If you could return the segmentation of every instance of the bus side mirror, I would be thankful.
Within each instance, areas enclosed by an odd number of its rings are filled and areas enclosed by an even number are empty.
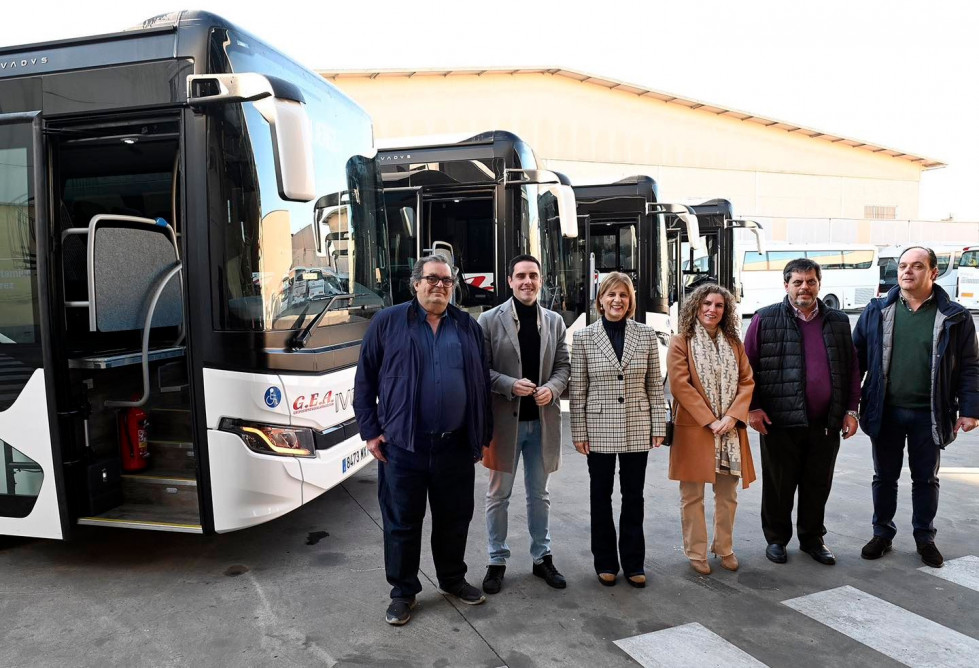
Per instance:
[[[578,235],[577,204],[572,186],[557,184],[549,184],[542,187],[543,190],[553,195],[557,202],[558,208],[559,224],[563,238],[576,238]]]
[[[187,77],[187,104],[196,109],[215,104],[237,103],[251,101],[269,125],[272,142],[277,183],[280,196],[286,200],[306,202],[315,199],[315,187],[311,121],[305,109],[303,95],[298,87],[279,78],[253,73],[192,75]]]
[[[684,205],[668,203],[651,202],[647,204],[647,214],[660,214],[667,213],[675,215],[685,226],[687,239],[693,248],[697,250],[706,250],[703,237],[699,234],[699,221],[696,214],[688,207]]]

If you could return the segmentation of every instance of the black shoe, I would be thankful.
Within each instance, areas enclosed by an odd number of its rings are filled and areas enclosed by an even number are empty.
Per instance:
[[[566,588],[567,584],[565,578],[554,566],[552,562],[552,555],[548,554],[543,557],[541,563],[533,565],[532,571],[534,575],[543,578],[549,586],[558,589]]]
[[[774,563],[783,564],[787,562],[787,553],[783,544],[772,543],[767,546],[765,554],[768,559]]]
[[[495,594],[501,592],[506,565],[489,565],[482,584],[483,591],[487,594]]]
[[[816,561],[825,565],[834,565],[836,561],[834,554],[822,543],[815,543],[817,544],[800,545],[800,550],[810,555]]]
[[[392,600],[386,612],[385,621],[389,624],[399,626],[406,624],[410,620],[411,616],[410,612],[416,605],[416,600],[414,596],[409,599],[399,598]]]
[[[921,558],[923,563],[928,566],[934,568],[941,568],[944,563],[944,558],[932,541],[927,543],[921,543],[917,545],[917,551]]]
[[[477,605],[486,601],[485,596],[475,587],[464,580],[462,580],[448,588],[440,587],[440,591],[444,594],[453,596],[463,603],[470,605]]]
[[[875,535],[861,550],[861,558],[871,560],[878,559],[888,552],[892,550],[892,541],[883,537]]]

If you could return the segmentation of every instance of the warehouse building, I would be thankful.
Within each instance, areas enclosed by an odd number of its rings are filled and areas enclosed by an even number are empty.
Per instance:
[[[367,109],[373,118],[378,145],[397,146],[397,138],[424,137],[458,140],[493,128],[511,131],[529,142],[546,168],[567,174],[575,184],[610,182],[629,175],[646,174],[658,181],[661,200],[691,204],[720,196],[732,202],[738,215],[763,221],[769,239],[803,241],[832,238],[837,241],[896,243],[918,217],[920,179],[924,171],[946,166],[940,161],[868,143],[568,69],[469,69],[465,70],[379,70],[319,72]],[[961,229],[915,228],[937,239],[957,240]]]

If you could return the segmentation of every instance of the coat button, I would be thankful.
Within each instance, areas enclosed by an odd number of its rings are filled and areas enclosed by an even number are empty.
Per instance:
[[[622,381],[623,379],[624,381],[624,375],[620,374],[618,376],[618,380]]]
[[[624,403],[624,397],[618,397],[618,402],[620,403]]]
[[[518,415],[517,411],[516,413],[515,411],[513,414],[514,417],[517,417]]]

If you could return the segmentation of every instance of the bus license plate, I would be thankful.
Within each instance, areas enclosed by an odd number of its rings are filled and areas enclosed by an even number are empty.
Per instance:
[[[342,473],[344,474],[353,467],[367,457],[367,449],[366,446],[352,453],[342,460]]]

